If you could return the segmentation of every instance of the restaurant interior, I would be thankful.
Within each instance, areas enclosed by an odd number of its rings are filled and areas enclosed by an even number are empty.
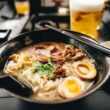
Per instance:
[[[27,36],[31,36],[40,31],[42,31],[39,35],[43,35],[43,32],[47,34],[51,34],[51,31],[56,31],[56,36],[52,33],[51,37],[56,37],[61,34],[65,36],[70,38],[70,40],[66,41],[65,39],[65,42],[72,42],[72,43],[76,42],[76,45],[80,47],[83,46],[84,49],[86,49],[86,44],[90,50],[89,51],[87,49],[87,53],[89,56],[89,52],[93,54],[97,53],[97,55],[92,55],[97,57],[98,61],[98,63],[103,63],[102,67],[99,67],[97,71],[105,71],[104,76],[99,76],[100,72],[99,73],[96,77],[96,84],[97,82],[95,89],[91,87],[91,91],[84,95],[82,93],[82,96],[72,100],[67,99],[66,101],[56,102],[54,103],[42,101],[31,101],[27,99],[26,99],[20,95],[15,95],[17,94],[6,90],[6,88],[2,87],[0,83],[0,110],[54,110],[59,109],[59,110],[63,109],[66,110],[70,109],[79,110],[110,110],[110,76],[109,78],[110,73],[109,69],[110,63],[110,58],[109,60],[110,54],[110,1],[108,0],[101,0],[99,1],[104,1],[104,7],[102,11],[101,12],[101,18],[99,15],[100,23],[100,27],[99,25],[97,29],[98,31],[98,37],[96,36],[94,37],[88,34],[89,32],[89,28],[92,27],[92,22],[91,24],[93,18],[91,17],[81,25],[83,28],[87,27],[87,34],[83,31],[82,32],[74,28],[75,27],[75,23],[74,21],[72,22],[71,12],[71,7],[70,9],[71,4],[70,1],[83,1],[90,1],[88,0],[0,0],[0,58],[0,63],[2,66],[2,59],[14,50],[15,52],[18,47],[17,46],[17,45],[21,47],[23,41],[22,39],[24,35]],[[2,82],[6,84],[4,85],[9,85],[7,80],[6,82]],[[93,2],[88,3],[91,7],[90,3],[92,3],[96,0],[89,0]],[[55,41],[60,41],[64,37],[60,38]],[[14,44],[16,49],[11,50],[11,47],[12,49]],[[88,25],[85,24],[89,21],[91,25],[87,24]],[[95,13],[97,17],[99,13],[93,12],[94,13]],[[39,42],[40,37],[36,38]],[[86,12],[86,14],[85,15],[92,12],[92,11],[90,12]],[[77,20],[83,19],[79,17]],[[84,12],[79,12],[83,15]],[[40,38],[45,40],[47,39],[46,38]],[[87,9],[84,6],[83,9]],[[49,33],[48,31],[48,27],[50,31]],[[93,78],[89,81],[94,80]],[[72,23],[73,23],[73,27],[72,29]],[[29,37],[29,41],[30,39],[32,37]],[[16,41],[18,43],[16,46]],[[1,79],[1,75],[0,75],[0,81]],[[27,37],[27,41],[28,41],[28,37]],[[5,49],[5,45],[7,46]],[[99,82],[97,81],[99,78]],[[98,9],[97,7],[94,8]],[[34,38],[33,36],[32,41]],[[65,100],[65,98],[62,99]],[[94,20],[93,23],[95,22]],[[87,36],[85,37],[82,36]],[[4,49],[4,54],[3,52]],[[104,59],[103,57],[104,54]],[[8,82],[11,83],[13,82]]]

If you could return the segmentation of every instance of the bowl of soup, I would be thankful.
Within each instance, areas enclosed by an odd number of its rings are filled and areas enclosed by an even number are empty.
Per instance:
[[[0,63],[2,64],[1,68],[4,72],[4,74],[9,75],[16,76],[14,77],[24,79],[26,80],[31,84],[33,92],[31,96],[27,97],[23,97],[16,94],[17,93],[11,93],[15,96],[26,101],[30,101],[36,103],[50,104],[63,103],[71,101],[75,101],[86,96],[87,96],[95,91],[106,81],[109,76],[108,72],[109,66],[109,65],[107,61],[107,57],[99,51],[87,45],[68,37],[68,36],[56,32],[48,29],[44,30],[42,30],[26,33],[16,37],[7,42],[2,45],[0,49],[1,59],[2,59]],[[83,34],[74,33],[72,33],[75,34],[77,38],[79,36]]]

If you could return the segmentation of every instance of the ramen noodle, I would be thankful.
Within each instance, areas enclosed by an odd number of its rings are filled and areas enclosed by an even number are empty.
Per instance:
[[[7,64],[4,69],[5,74],[7,74],[15,76],[26,80],[32,85],[33,93],[31,97],[30,98],[37,100],[61,100],[71,98],[73,98],[81,94],[82,94],[91,87],[97,74],[94,62],[94,60],[88,56],[85,52],[72,45],[68,44],[52,42],[41,42],[43,43],[36,44],[29,47],[27,47],[10,56]]]

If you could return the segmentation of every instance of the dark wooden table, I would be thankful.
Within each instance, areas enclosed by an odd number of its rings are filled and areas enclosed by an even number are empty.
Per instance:
[[[58,105],[48,106],[50,105],[46,106],[39,105],[41,106],[39,106],[36,104],[27,103],[19,100],[13,97],[9,98],[0,98],[0,110],[70,110],[68,109],[75,110],[110,110],[110,94],[109,94],[102,90],[99,90],[97,91],[93,94],[80,101],[76,102],[73,102],[69,104],[61,105],[60,106]]]

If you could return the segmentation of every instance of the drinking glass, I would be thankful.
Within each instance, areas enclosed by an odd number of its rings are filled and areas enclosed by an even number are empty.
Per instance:
[[[30,10],[30,4],[29,0],[14,0],[15,4],[16,12],[21,15],[29,14]]]
[[[87,35],[97,40],[99,39],[99,34],[98,29],[100,29],[100,25],[101,23],[102,17],[104,10],[105,4],[105,0],[71,0],[69,1],[70,9],[70,26],[71,30],[79,32]]]

